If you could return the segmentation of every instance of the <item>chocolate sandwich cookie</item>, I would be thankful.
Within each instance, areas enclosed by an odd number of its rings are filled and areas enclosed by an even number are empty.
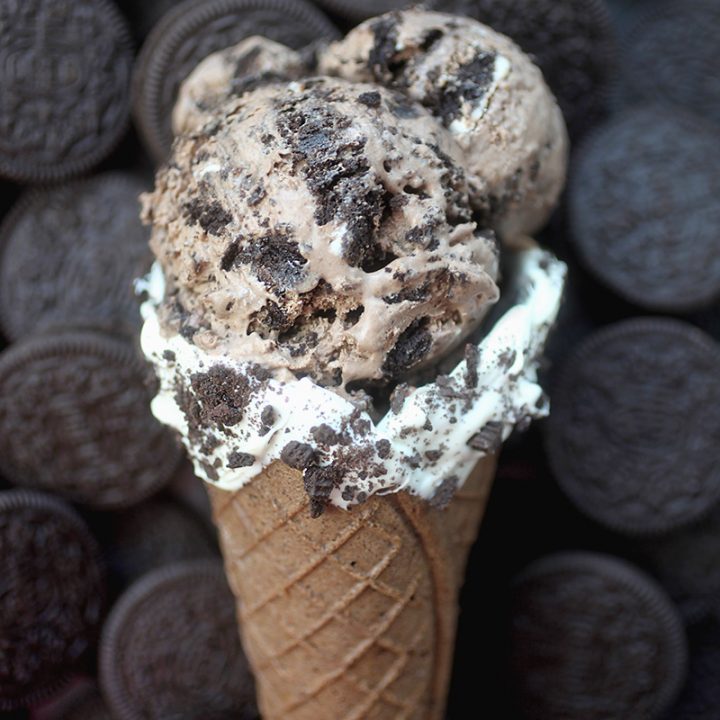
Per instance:
[[[149,266],[148,232],[139,221],[139,194],[147,188],[138,177],[125,173],[110,173],[62,186],[29,192],[15,206],[0,228],[0,320],[5,335],[14,340],[53,326],[74,326],[102,324],[130,334],[139,327],[140,315],[132,284]]]
[[[687,659],[686,637],[679,617],[671,602],[657,583],[631,565],[610,556],[576,552],[546,556],[529,566],[514,582],[510,606],[510,679],[514,696],[526,720],[547,720],[552,717],[567,720],[650,720],[659,718],[675,699],[684,679]]]
[[[156,568],[180,561],[214,557],[219,557],[219,552],[211,537],[201,522],[183,507],[171,500],[151,500],[105,518],[107,537],[104,542],[110,570],[123,585]]]
[[[0,354],[0,472],[19,485],[50,490],[74,501],[100,508],[124,507],[136,503],[160,489],[172,475],[180,456],[179,444],[150,414],[151,391],[146,385],[147,369],[129,342],[97,332],[66,332],[35,336],[18,342]]]
[[[14,490],[0,492],[0,556],[2,563],[0,602],[0,711],[28,705],[54,692],[77,666],[96,639],[104,604],[104,573],[99,561],[99,549],[84,522],[66,503],[41,493]]]
[[[660,318],[628,320],[592,333],[565,361],[551,394],[552,411],[546,425],[546,449],[559,485],[577,508],[602,525],[623,533],[641,535],[666,533],[695,521],[710,511],[720,498],[720,346],[701,331],[681,321]]]
[[[127,24],[115,6],[107,0],[0,0],[0,175],[21,182],[54,181],[87,171],[110,153],[125,131],[128,123],[132,45]]]
[[[708,304],[720,295],[720,255],[717,251],[717,239],[720,234],[720,145],[717,131],[700,120],[673,109],[659,106],[626,110],[598,129],[579,150],[571,176],[569,198],[569,216],[572,235],[581,259],[590,271],[625,300],[653,310],[683,312]]]
[[[571,136],[576,138],[605,115],[609,97],[609,87],[614,75],[614,61],[615,47],[609,14],[604,0],[435,0],[435,9],[470,16],[511,37],[540,67],[562,110]]]
[[[102,634],[100,661],[100,683],[115,720],[186,718],[251,720],[258,717],[255,701],[253,681],[239,641],[234,600],[226,582],[221,561],[206,561],[178,564],[154,571],[137,582],[120,598],[111,612]]]
[[[301,48],[317,40],[337,38],[338,31],[321,11],[303,0],[188,0],[166,14],[149,35],[140,53],[134,74],[133,87],[133,112],[144,142],[152,155],[159,162],[165,160],[172,142],[171,115],[180,84],[189,75],[199,62],[212,53],[231,46],[252,35],[261,35],[295,49]]]
[[[621,45],[622,77],[628,99],[635,102],[638,97],[660,102],[671,103],[720,125],[720,83],[717,79],[718,33],[720,26],[720,4],[715,0],[686,0],[682,3],[670,1],[652,4],[650,11],[638,20]]]

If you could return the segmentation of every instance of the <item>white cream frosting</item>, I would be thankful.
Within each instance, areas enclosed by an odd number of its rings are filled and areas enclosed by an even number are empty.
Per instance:
[[[283,381],[271,377],[256,386],[236,424],[204,428],[213,435],[212,448],[192,440],[188,420],[177,401],[178,388],[193,394],[192,379],[218,365],[244,375],[251,373],[251,365],[202,350],[178,334],[164,337],[156,312],[165,292],[164,278],[158,263],[138,288],[149,295],[142,307],[144,323],[140,342],[145,355],[154,364],[160,387],[151,405],[154,416],[180,433],[199,477],[230,491],[244,486],[272,462],[279,459],[290,441],[312,445],[318,466],[343,468],[328,500],[342,509],[362,501],[371,495],[406,490],[430,500],[462,484],[480,458],[497,448],[517,424],[548,414],[548,403],[537,380],[538,359],[560,306],[566,266],[549,253],[534,247],[514,253],[513,282],[518,290],[518,302],[504,313],[472,352],[448,375],[439,377],[435,382],[406,390],[401,407],[397,406],[376,423],[365,409],[306,378]],[[344,439],[332,445],[318,441],[317,428],[324,424]],[[243,467],[229,467],[234,453],[254,455],[254,463]],[[272,425],[260,418],[269,405],[272,409]],[[478,382],[467,381],[476,374]]]

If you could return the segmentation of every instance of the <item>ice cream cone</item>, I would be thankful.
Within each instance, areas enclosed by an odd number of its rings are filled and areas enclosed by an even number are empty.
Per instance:
[[[537,67],[510,40],[471,20],[419,10],[385,15],[336,46],[318,50],[319,77],[280,80],[304,58],[257,39],[208,60],[189,78],[171,162],[158,172],[154,192],[143,196],[143,219],[153,226],[151,246],[158,261],[139,287],[144,290],[142,348],[155,367],[160,386],[151,406],[156,417],[179,432],[200,478],[208,482],[231,587],[236,595],[245,648],[255,673],[264,720],[347,720],[363,718],[442,718],[454,649],[458,591],[494,473],[494,453],[515,428],[549,412],[537,373],[545,340],[559,308],[566,267],[524,235],[542,224],[555,204],[565,176],[566,134],[559,110]],[[238,58],[245,58],[248,72],[266,57],[274,72],[237,89]],[[393,77],[407,65],[400,92]],[[344,58],[359,72],[347,75]]]
[[[452,661],[458,608],[457,601],[469,550],[477,533],[494,474],[495,455],[483,457],[446,509],[439,509],[404,492],[372,498],[348,512],[330,506],[320,518],[311,518],[301,473],[278,461],[270,465],[250,484],[234,492],[210,487],[215,521],[219,529],[228,579],[236,598],[243,644],[255,674],[260,707],[264,720],[338,720],[342,718],[439,718],[443,715]]]

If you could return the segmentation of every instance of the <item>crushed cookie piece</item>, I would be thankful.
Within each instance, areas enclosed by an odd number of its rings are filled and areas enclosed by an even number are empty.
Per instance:
[[[263,409],[260,416],[261,424],[259,435],[262,436],[266,435],[272,428],[277,418],[275,410],[272,405],[267,404]]]
[[[323,514],[329,500],[330,493],[342,478],[342,473],[338,467],[334,465],[330,465],[325,467],[313,466],[306,468],[304,475],[304,486],[306,491],[310,498],[310,509],[311,517],[316,518]]]
[[[498,366],[505,369],[512,367],[516,359],[517,355],[516,351],[508,348],[499,355],[498,362]]]
[[[498,421],[489,421],[481,430],[470,438],[467,443],[473,449],[484,452],[494,452],[499,448],[502,441],[503,424]]]
[[[478,347],[470,342],[465,345],[464,356],[466,363],[465,382],[467,389],[475,389],[478,384],[478,366],[480,353]]]
[[[234,451],[229,454],[228,458],[227,467],[233,469],[252,466],[255,462],[256,459],[254,455],[247,453],[238,451]]]
[[[393,413],[398,415],[401,411],[405,400],[412,392],[412,388],[406,383],[399,383],[394,389],[390,398],[390,406]]]
[[[391,450],[391,445],[389,440],[383,438],[379,440],[375,443],[375,447],[378,455],[381,459],[386,459],[390,456]]]
[[[459,483],[459,479],[457,475],[453,475],[443,479],[430,501],[430,504],[437,509],[444,509],[450,502],[454,496]]]
[[[281,459],[285,464],[294,469],[303,470],[316,463],[316,451],[311,445],[293,440],[287,443],[281,452]]]
[[[312,427],[310,431],[314,439],[319,443],[329,446],[337,445],[340,441],[338,433],[331,427],[324,423],[316,427]]]

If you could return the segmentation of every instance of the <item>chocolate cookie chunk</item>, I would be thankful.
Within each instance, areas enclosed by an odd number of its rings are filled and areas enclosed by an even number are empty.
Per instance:
[[[226,583],[221,561],[177,564],[148,574],[129,589],[115,605],[103,630],[100,660],[100,683],[116,720],[182,718],[234,718],[248,720],[257,718],[252,677],[240,645],[236,622],[234,600]]]
[[[578,508],[599,523],[619,532],[636,535],[664,533],[698,520],[720,500],[720,347],[702,332],[685,323],[668,319],[636,319],[614,324],[590,335],[563,364],[551,396],[551,414],[546,426],[546,445],[551,465],[562,489]]]
[[[102,538],[111,571],[123,585],[154,569],[179,561],[215,557],[219,556],[219,552],[211,537],[202,523],[183,507],[171,501],[158,499],[142,503],[132,508],[107,516],[105,523],[107,536]]]
[[[580,256],[590,271],[625,300],[655,310],[682,312],[708,304],[720,294],[720,255],[717,251],[717,239],[720,234],[720,146],[716,130],[701,121],[668,108],[650,107],[625,111],[598,129],[580,149],[570,182],[570,221],[572,234]]]
[[[158,162],[164,160],[168,154],[172,140],[171,115],[180,84],[200,61],[212,53],[231,46],[252,35],[261,35],[296,49],[301,48],[318,39],[334,39],[338,34],[336,29],[321,12],[302,0],[204,0],[200,2],[188,0],[165,15],[149,35],[140,53],[134,75],[133,100],[134,113],[142,137],[148,149]]]
[[[0,153],[0,175],[22,182],[54,181],[86,171],[108,155],[126,130],[129,113],[129,96],[132,50],[129,31],[124,20],[114,5],[106,0],[0,0]]]
[[[20,200],[0,228],[0,318],[5,335],[14,340],[52,326],[103,324],[130,333],[138,328],[140,319],[138,305],[131,283],[149,267],[148,233],[139,220],[139,194],[146,189],[140,179],[130,174],[112,173],[58,187],[33,191]]]
[[[687,656],[686,639],[680,619],[670,601],[658,585],[634,567],[613,557],[586,553],[563,553],[542,558],[523,571],[514,584],[511,604],[510,663],[513,694],[527,720],[559,718],[566,720],[636,720],[640,718],[659,718],[675,698],[683,683]]]
[[[19,341],[0,355],[0,471],[18,485],[51,490],[71,500],[102,508],[122,507],[133,504],[157,491],[169,480],[180,458],[179,444],[150,414],[151,393],[144,381],[148,371],[128,342],[96,332],[56,332]]]
[[[672,2],[652,3],[650,13],[639,20],[621,47],[623,78],[630,101],[636,101],[638,97],[660,102],[670,102],[685,110],[690,110],[699,116],[720,124],[720,84],[717,80],[718,31],[720,24],[720,5],[714,0],[686,0],[682,3]]]
[[[83,521],[67,504],[43,494],[25,491],[2,491],[0,495],[0,557],[2,561],[0,611],[0,711],[28,705],[53,692],[77,666],[82,657],[93,645],[100,623],[104,600],[104,578],[97,545]]]
[[[435,9],[469,16],[512,38],[540,67],[562,110],[571,135],[576,138],[604,116],[609,96],[609,85],[614,74],[613,61],[615,47],[612,35],[609,14],[603,0],[436,0]]]

